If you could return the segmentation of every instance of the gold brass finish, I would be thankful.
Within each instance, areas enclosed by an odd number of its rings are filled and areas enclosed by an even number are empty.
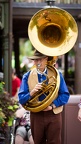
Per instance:
[[[48,75],[47,78],[45,81],[44,80],[42,84],[43,88],[34,94],[30,100],[24,105],[23,106],[25,109],[33,112],[38,112],[45,109],[47,106],[51,104],[53,100],[57,98],[58,94],[59,87],[60,81],[60,77],[58,72],[56,68],[51,66],[52,65],[47,64],[49,65],[47,65],[48,69],[52,70],[52,71],[54,74],[53,78],[52,76],[48,78]],[[41,101],[38,101],[38,99],[42,94],[46,95],[45,99]],[[47,86],[46,81],[48,81],[48,85]],[[50,80],[53,79],[52,81]]]
[[[73,48],[74,45],[76,41],[78,34],[78,30],[77,25],[73,17],[67,12],[66,11],[59,8],[53,7],[55,8],[49,8],[43,9],[37,12],[31,19],[29,23],[28,29],[28,33],[30,41],[31,41],[33,46],[40,52],[46,55],[51,56],[57,56],[62,55],[66,53]]]

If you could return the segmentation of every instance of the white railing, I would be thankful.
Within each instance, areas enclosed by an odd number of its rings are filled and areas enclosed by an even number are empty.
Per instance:
[[[56,3],[60,3],[69,4],[81,4],[81,0],[56,0],[55,4]],[[32,3],[30,2],[37,3],[46,2],[44,1],[46,0],[14,0],[14,2],[25,2]]]

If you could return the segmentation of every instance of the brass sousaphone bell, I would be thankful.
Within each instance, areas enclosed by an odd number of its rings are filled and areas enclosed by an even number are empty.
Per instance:
[[[77,25],[74,19],[69,13],[62,9],[54,7],[55,8],[49,8],[43,9],[37,12],[31,19],[29,23],[28,30],[28,32],[29,38],[33,46],[40,52],[46,55],[51,56],[57,56],[62,55],[66,53],[73,48],[74,45],[76,41],[78,34],[78,30]]]
[[[62,9],[55,7],[51,8],[46,8],[39,11],[32,17],[29,23],[28,30],[28,32],[29,38],[32,44],[37,50],[45,55],[50,56],[57,56],[62,55],[66,53],[72,49],[77,39],[78,34],[78,30],[77,25],[74,19],[69,13]],[[52,65],[48,65],[48,68],[52,70],[54,74],[53,79],[54,77],[54,82],[48,84],[46,88],[46,86],[47,85],[43,84],[44,89],[35,94],[25,105],[23,105],[24,108],[29,110],[33,112],[37,112],[42,110],[46,108],[47,106],[51,104],[54,99],[58,96],[58,92],[60,83],[60,78],[58,72]],[[40,102],[38,100],[35,104],[35,96],[37,100],[38,98],[42,93],[46,93],[46,89],[48,94],[48,95],[44,101]]]

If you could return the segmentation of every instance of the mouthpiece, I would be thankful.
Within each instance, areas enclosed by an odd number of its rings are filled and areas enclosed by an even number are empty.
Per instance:
[[[39,67],[42,65],[40,64],[36,65]]]

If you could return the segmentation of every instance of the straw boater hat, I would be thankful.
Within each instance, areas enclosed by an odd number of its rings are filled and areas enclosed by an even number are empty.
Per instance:
[[[54,57],[50,57],[43,54],[36,50],[35,49],[33,56],[29,57],[28,58],[32,60],[38,59],[46,57],[48,57],[48,60],[52,60],[53,58]]]

